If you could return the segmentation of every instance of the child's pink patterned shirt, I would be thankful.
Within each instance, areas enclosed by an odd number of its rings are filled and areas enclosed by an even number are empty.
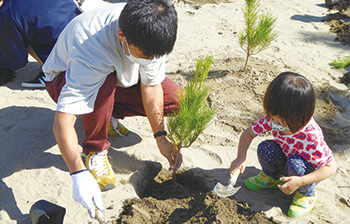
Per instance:
[[[256,122],[252,125],[252,129],[254,133],[258,135],[272,130],[272,133],[276,141],[280,146],[287,158],[293,154],[297,154],[301,156],[305,159],[316,168],[323,166],[329,162],[333,160],[333,153],[325,142],[322,130],[313,118],[311,118],[307,125],[300,131],[291,135],[281,135],[279,131],[273,131],[271,123],[272,119],[268,120],[265,115],[262,119]]]

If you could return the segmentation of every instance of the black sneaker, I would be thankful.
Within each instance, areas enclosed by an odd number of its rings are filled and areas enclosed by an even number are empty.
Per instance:
[[[37,77],[33,80],[28,82],[25,82],[21,83],[21,86],[24,88],[45,88],[45,76],[43,72],[40,72]]]

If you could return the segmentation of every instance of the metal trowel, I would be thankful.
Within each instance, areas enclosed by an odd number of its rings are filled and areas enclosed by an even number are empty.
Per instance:
[[[96,208],[95,209],[95,217],[100,224],[107,224],[107,222],[105,220],[104,215],[102,211]]]
[[[226,186],[225,186],[220,183],[217,183],[214,188],[214,192],[220,197],[228,197],[233,195],[242,187],[237,187],[235,188],[234,186],[240,173],[240,171],[240,170],[238,169],[234,170],[230,176],[229,184]]]
[[[98,209],[95,202],[95,201],[93,197],[93,201],[95,208],[95,219],[97,219],[97,221],[101,224],[107,224],[107,222],[105,220],[104,216],[103,211]]]

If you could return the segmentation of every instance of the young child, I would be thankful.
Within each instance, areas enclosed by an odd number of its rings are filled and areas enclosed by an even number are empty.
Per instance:
[[[311,84],[304,76],[290,72],[284,72],[279,75],[270,83],[265,94],[263,102],[264,110],[266,115],[243,132],[239,141],[237,157],[231,164],[230,172],[236,169],[240,169],[240,173],[244,173],[247,152],[252,140],[258,135],[272,130],[274,140],[265,140],[259,144],[257,152],[262,171],[256,176],[248,178],[244,183],[247,188],[253,190],[261,190],[271,188],[278,188],[285,193],[289,195],[296,191],[293,202],[288,211],[288,216],[293,217],[300,217],[310,212],[315,205],[317,197],[315,187],[317,183],[329,177],[335,173],[336,167],[332,152],[326,143],[321,129],[312,117],[315,107],[315,93]]]

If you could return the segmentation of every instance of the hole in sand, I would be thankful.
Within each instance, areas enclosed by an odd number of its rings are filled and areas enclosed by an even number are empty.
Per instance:
[[[176,177],[176,182],[172,177],[172,173],[162,168],[155,176],[154,171],[159,169],[159,164],[155,163],[148,163],[138,171],[137,177],[133,178],[134,187],[139,190],[137,192],[141,199],[132,199],[124,201],[123,209],[118,218],[114,223],[277,223],[272,219],[267,218],[263,212],[254,212],[250,210],[248,205],[239,203],[233,197],[227,198],[219,198],[212,190],[212,184],[209,184],[206,177],[197,172],[190,170],[183,172],[179,172]],[[146,172],[150,172],[148,176]]]

